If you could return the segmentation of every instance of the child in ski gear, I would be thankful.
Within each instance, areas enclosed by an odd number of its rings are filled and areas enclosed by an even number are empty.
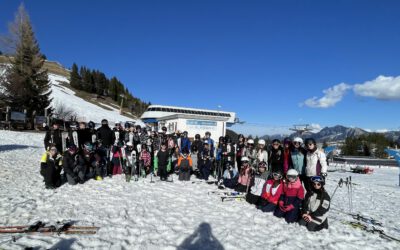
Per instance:
[[[201,163],[200,170],[203,180],[204,178],[207,182],[211,171],[212,163],[214,155],[213,151],[209,148],[210,146],[208,141],[205,141],[203,147],[203,149],[201,153]]]
[[[157,159],[155,165],[155,170],[159,169],[158,170],[158,175],[160,176],[160,180],[162,181],[166,181],[167,179],[167,167],[169,163],[170,165],[170,159],[169,154],[167,150],[167,146],[164,142],[162,145],[161,143],[161,149],[157,154]]]
[[[238,182],[239,175],[237,169],[233,166],[232,162],[227,162],[226,166],[226,170],[224,171],[223,180],[223,184],[226,188],[230,188],[233,189],[237,186]]]
[[[141,169],[141,173],[138,173],[141,175],[145,177],[146,175],[150,173],[151,163],[151,156],[150,154],[147,150],[145,145],[142,145],[142,150],[139,157],[140,163],[142,167],[139,169]]]
[[[61,177],[60,175],[62,167],[62,158],[57,149],[55,145],[51,145],[50,150],[45,152],[43,155],[41,159],[41,168],[40,172],[41,174],[44,178],[45,186],[47,189],[51,189],[59,187],[61,184]]]
[[[295,169],[290,169],[287,173],[287,180],[283,186],[283,191],[280,197],[277,208],[275,210],[274,215],[280,218],[284,217],[287,223],[292,223],[298,221],[300,206],[304,198],[304,190],[302,185],[298,177],[298,173]]]
[[[112,146],[111,151],[111,157],[112,175],[117,175],[122,174],[123,156],[122,151],[121,149],[122,145],[120,142],[116,145]]]
[[[125,151],[125,160],[126,158],[125,166],[125,170],[126,180],[128,183],[131,179],[136,173],[135,174],[136,168],[136,150],[135,150],[132,142],[128,141],[126,144]]]
[[[255,148],[254,147],[254,140],[252,139],[248,139],[247,144],[247,146],[245,150],[245,156],[249,158],[249,163],[251,167],[256,168],[257,166],[257,162],[256,164],[257,158],[257,152]]]
[[[251,180],[252,185],[249,192],[246,197],[246,201],[251,204],[253,204],[257,206],[260,204],[262,191],[263,191],[264,184],[265,184],[269,176],[269,173],[265,170],[267,170],[267,164],[264,162],[260,162],[258,165],[258,172],[253,176],[255,177]]]
[[[272,175],[272,179],[267,180],[264,186],[261,196],[260,206],[258,208],[262,210],[264,212],[273,212],[277,209],[278,202],[283,191],[283,187],[282,174],[279,172],[273,172]]]
[[[289,137],[284,139],[283,148],[283,172],[285,176],[286,174],[290,167],[291,168],[292,168],[291,155],[291,149],[292,143]]]
[[[73,144],[71,144],[65,153],[63,159],[63,169],[65,174],[67,178],[68,183],[71,185],[75,185],[78,183],[83,183],[85,179],[85,174],[86,169],[82,168],[85,166],[80,165],[79,162],[79,158],[77,154],[77,147]]]
[[[303,141],[300,137],[298,137],[294,138],[292,145],[293,144],[291,152],[292,166],[299,174],[299,175],[300,180],[303,184],[306,178],[305,172],[306,158],[307,151],[302,147]]]
[[[310,192],[307,192],[303,205],[302,210],[302,217],[298,224],[305,226],[310,231],[319,231],[323,229],[328,229],[328,221],[327,214],[329,210],[330,206],[330,198],[329,194],[325,191],[324,186],[325,182],[323,178],[319,176],[315,176],[311,178],[312,188]]]
[[[265,147],[266,143],[265,140],[261,139],[258,142],[258,146],[257,153],[256,158],[257,156],[257,164],[262,163],[260,162],[265,162],[267,165],[267,170],[265,171],[268,171],[268,152]]]
[[[242,166],[240,171],[239,174],[238,184],[236,188],[236,191],[241,192],[246,192],[247,194],[248,190],[249,186],[250,186],[252,170],[251,166],[249,165],[249,161],[248,157],[244,156],[243,156],[241,160],[242,162]]]
[[[239,171],[240,173],[241,167],[241,159],[243,155],[244,157],[245,143],[245,138],[241,133],[238,137],[238,142],[236,146],[236,164]]]
[[[270,172],[279,172],[283,173],[283,147],[282,149],[280,140],[276,139],[275,138],[272,142],[272,147],[269,153],[269,158],[268,162],[270,167],[268,168],[272,171]]]
[[[306,160],[306,166],[305,173],[307,177],[305,183],[305,187],[307,191],[311,191],[312,187],[311,177],[315,176],[319,176],[326,177],[327,175],[327,167],[328,169],[325,153],[320,150],[318,150],[316,143],[316,142],[313,138],[309,138],[305,140],[305,142],[307,151]]]
[[[92,162],[92,166],[95,170],[95,179],[98,180],[102,180],[106,174],[106,161],[102,154],[103,153],[99,150],[96,150],[94,154],[94,161]]]
[[[192,160],[188,153],[188,150],[184,148],[183,153],[179,158],[178,161],[177,166],[179,170],[179,180],[182,181],[188,181],[190,180],[190,176],[192,165]]]

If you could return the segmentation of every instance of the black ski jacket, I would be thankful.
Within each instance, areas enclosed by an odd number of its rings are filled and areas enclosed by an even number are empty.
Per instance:
[[[106,146],[104,147],[109,147],[113,145],[115,141],[115,135],[114,133],[108,125],[102,125],[97,131],[97,136],[98,140],[101,140],[102,145]]]
[[[54,129],[47,131],[44,140],[44,144],[46,151],[50,145],[50,144],[54,143],[58,151],[58,152],[62,152],[62,133],[59,129],[53,130]]]

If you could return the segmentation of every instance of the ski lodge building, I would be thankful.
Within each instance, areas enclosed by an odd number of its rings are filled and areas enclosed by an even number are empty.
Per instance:
[[[190,138],[194,138],[195,134],[199,134],[203,137],[208,130],[211,134],[211,138],[216,142],[220,136],[225,136],[226,132],[226,128],[232,126],[237,120],[234,112],[188,108],[180,107],[156,105],[150,105],[146,111],[142,114],[141,118],[144,123],[152,128],[153,130],[160,131],[163,126],[167,127],[169,134],[179,130],[180,132],[187,131]]]

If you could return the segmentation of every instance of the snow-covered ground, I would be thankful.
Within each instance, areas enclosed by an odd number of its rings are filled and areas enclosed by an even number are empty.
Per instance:
[[[112,124],[116,121],[132,121],[132,118],[127,117],[119,114],[119,109],[102,103],[101,105],[113,110],[107,110],[101,107],[86,101],[80,97],[76,96],[74,91],[61,85],[60,83],[65,83],[69,84],[69,80],[65,77],[53,74],[49,74],[49,78],[52,84],[52,91],[53,105],[57,105],[62,104],[70,109],[74,110],[75,113],[79,115],[78,119],[86,122],[93,121],[96,123],[100,123],[101,120],[105,118],[109,120]],[[144,125],[140,120],[136,120],[137,124]]]
[[[71,220],[80,225],[95,225],[101,227],[96,235],[47,236],[43,235],[25,235],[14,242],[8,241],[12,237],[8,235],[0,235],[0,249],[22,249],[26,247],[38,249],[273,249],[400,249],[400,244],[383,239],[378,236],[344,225],[342,221],[351,220],[350,216],[340,213],[349,211],[348,191],[346,187],[339,188],[333,198],[329,217],[330,229],[321,232],[311,233],[296,224],[288,224],[268,213],[263,213],[245,202],[239,201],[230,201],[222,202],[217,195],[208,195],[209,191],[217,190],[215,185],[175,181],[171,183],[160,182],[152,183],[148,180],[126,183],[122,175],[100,181],[91,180],[82,185],[71,186],[65,185],[55,190],[45,190],[39,171],[39,160],[43,150],[43,134],[0,131],[0,225],[10,225],[29,224],[39,220],[51,223]],[[382,168],[375,170],[374,174],[368,175],[345,173],[330,173],[326,189],[332,194],[338,180],[351,175],[354,183],[353,212],[371,216],[382,222],[387,233],[400,238],[400,220],[399,215],[400,199],[400,189],[398,185],[398,168]]]

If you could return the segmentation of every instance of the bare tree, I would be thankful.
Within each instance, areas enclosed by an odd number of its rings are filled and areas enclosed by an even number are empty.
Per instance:
[[[61,102],[56,102],[54,105],[55,108],[53,112],[55,117],[59,119],[61,119],[65,121],[70,120],[75,120],[77,115],[75,111]]]

